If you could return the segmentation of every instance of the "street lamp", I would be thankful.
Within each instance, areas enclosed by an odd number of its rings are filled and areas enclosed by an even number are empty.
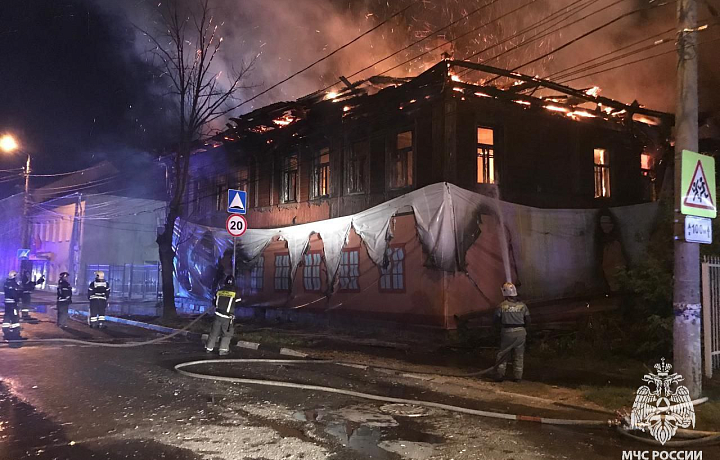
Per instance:
[[[23,206],[23,216],[21,232],[21,244],[22,248],[27,248],[29,243],[28,224],[27,225],[29,205],[29,179],[31,170],[30,167],[30,154],[27,153],[26,165],[24,169],[25,182]],[[18,142],[11,134],[6,134],[0,137],[0,150],[6,153],[12,153],[20,149]]]

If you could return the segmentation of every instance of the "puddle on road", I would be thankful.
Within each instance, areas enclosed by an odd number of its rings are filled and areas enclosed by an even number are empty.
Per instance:
[[[417,460],[424,460],[432,456],[436,446],[444,442],[444,438],[421,431],[419,425],[409,417],[423,416],[416,411],[406,410],[413,415],[398,415],[394,417],[370,407],[353,406],[331,411],[323,409],[315,409],[296,412],[293,416],[296,420],[322,425],[322,430],[336,439],[343,445],[355,451],[374,459],[385,460],[396,459],[398,455],[404,459]],[[401,414],[406,411],[392,411]]]

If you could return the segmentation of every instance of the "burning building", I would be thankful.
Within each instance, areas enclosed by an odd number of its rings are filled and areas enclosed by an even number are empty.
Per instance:
[[[560,299],[588,293],[603,294],[612,288],[611,271],[640,257],[657,206],[653,202],[661,186],[672,120],[671,115],[601,97],[598,88],[575,89],[538,78],[470,62],[445,60],[414,78],[373,77],[332,92],[318,92],[291,102],[279,102],[231,120],[226,129],[193,155],[183,223],[189,235],[178,248],[178,267],[196,267],[179,275],[180,293],[208,297],[213,275],[197,268],[198,246],[203,246],[204,266],[229,266],[229,241],[220,230],[226,217],[228,187],[247,190],[249,232],[238,240],[239,281],[249,306],[321,311],[453,328],[455,316],[491,309],[500,299],[499,286],[507,279],[517,282],[528,301]]]

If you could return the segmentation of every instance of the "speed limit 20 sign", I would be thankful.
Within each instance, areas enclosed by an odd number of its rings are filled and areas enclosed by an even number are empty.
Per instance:
[[[226,222],[226,228],[229,234],[234,237],[238,237],[244,234],[247,229],[247,222],[244,216],[237,214],[231,214],[228,218]]]

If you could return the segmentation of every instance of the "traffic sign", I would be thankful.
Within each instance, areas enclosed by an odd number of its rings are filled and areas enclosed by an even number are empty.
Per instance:
[[[247,192],[242,190],[232,189],[228,189],[228,212],[232,214],[246,214]]]
[[[683,150],[682,155],[682,176],[681,189],[683,192],[681,199],[681,214],[703,217],[715,218],[717,215],[715,179],[715,162],[713,157],[692,152],[687,150]]]
[[[17,252],[17,258],[20,260],[28,260],[30,255],[31,250],[29,249],[18,249]]]
[[[708,244],[712,244],[712,221],[710,218],[706,218],[693,216],[685,216],[685,241],[690,242]]]
[[[226,228],[229,234],[234,237],[238,237],[243,235],[247,229],[247,222],[244,216],[237,214],[231,214],[228,218],[226,222]]]

